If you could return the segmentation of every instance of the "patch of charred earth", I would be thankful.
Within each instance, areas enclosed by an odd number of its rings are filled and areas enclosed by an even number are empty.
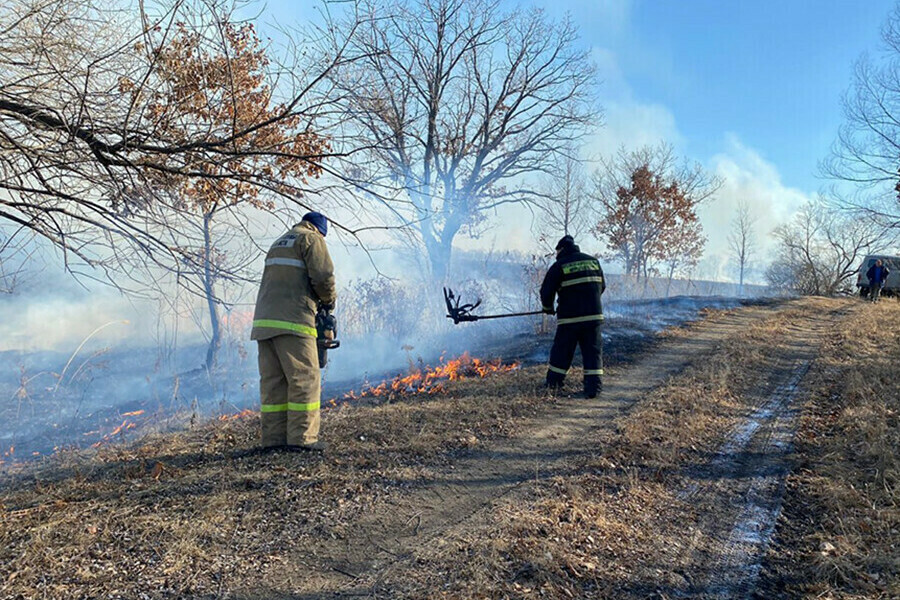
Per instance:
[[[5,452],[12,446],[16,452],[6,463],[28,461],[51,454],[58,448],[77,449],[100,441],[104,444],[122,442],[121,437],[107,435],[120,426],[128,426],[130,440],[154,432],[175,432],[224,412],[236,412],[246,405],[250,395],[245,381],[231,382],[231,378],[208,373],[201,368],[183,372],[172,378],[155,375],[139,375],[145,357],[119,352],[108,356],[97,366],[97,373],[77,385],[32,389],[18,381],[0,381],[0,392],[19,399],[0,408],[0,418],[16,424],[0,435],[0,451]],[[678,296],[673,298],[622,302],[611,304],[613,315],[604,326],[604,361],[607,366],[625,365],[659,345],[659,330],[667,326],[678,326],[702,316],[705,306],[732,306],[736,300]],[[484,359],[502,357],[505,362],[518,362],[525,366],[545,363],[553,337],[553,320],[548,320],[546,328],[523,332],[519,327],[471,337],[471,355]],[[345,394],[359,391],[360,380],[325,381],[323,393],[339,402]],[[65,362],[65,355],[36,356],[46,377]],[[397,369],[367,375],[376,384],[399,375]],[[16,352],[0,353],[0,364],[15,364],[23,359]],[[354,400],[357,404],[377,405],[380,400],[372,397]],[[763,300],[741,300],[743,305],[774,302]],[[485,327],[480,323],[460,327]],[[575,366],[580,366],[580,357],[576,357]]]

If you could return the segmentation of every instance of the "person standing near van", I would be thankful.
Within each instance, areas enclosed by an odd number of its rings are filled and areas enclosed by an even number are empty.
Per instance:
[[[869,268],[866,274],[869,281],[870,298],[872,302],[879,302],[880,294],[890,272],[881,259],[878,259],[873,266]]]

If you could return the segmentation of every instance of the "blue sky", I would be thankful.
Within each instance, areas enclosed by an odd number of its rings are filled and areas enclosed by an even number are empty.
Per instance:
[[[565,6],[581,25],[585,43],[610,50],[638,102],[661,104],[671,111],[681,137],[684,151],[703,161],[720,152],[729,133],[777,166],[785,184],[809,190],[819,187],[815,174],[816,163],[827,151],[841,120],[839,98],[850,82],[853,63],[863,51],[876,48],[881,24],[894,5],[894,1],[802,0],[764,1],[690,0],[681,1],[587,2],[560,0],[554,12]]]
[[[586,157],[610,153],[620,145],[633,146],[664,140],[674,144],[681,155],[700,162],[726,181],[717,200],[701,210],[701,219],[709,239],[706,258],[698,276],[727,278],[726,239],[738,198],[748,199],[757,218],[761,259],[773,248],[769,233],[825,185],[816,175],[817,164],[827,153],[842,120],[840,98],[851,82],[852,65],[863,52],[878,52],[881,26],[896,0],[543,0],[530,3],[507,0],[509,7],[536,5],[559,19],[569,13],[580,27],[582,43],[591,50],[601,75],[600,102],[605,111],[605,125],[585,149]],[[504,225],[477,241],[460,240],[461,247],[505,246],[522,250],[534,249],[533,235],[528,225]],[[311,0],[269,2],[262,19],[286,24],[309,19]],[[502,214],[498,222],[521,224],[524,219]]]

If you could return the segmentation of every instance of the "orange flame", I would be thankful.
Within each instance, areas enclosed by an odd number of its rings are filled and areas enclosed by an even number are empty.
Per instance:
[[[258,413],[255,410],[245,409],[239,412],[229,415],[222,415],[219,417],[219,421],[228,421],[237,420],[249,417]]]
[[[124,432],[135,428],[138,426],[135,422],[124,419],[121,424],[105,435],[98,441],[91,445],[92,448],[98,448],[109,441],[114,437]],[[88,432],[86,435],[98,432]]]
[[[135,411],[122,413],[122,416],[138,416],[144,414],[145,410],[139,410]]]
[[[500,360],[486,361],[472,357],[466,352],[461,356],[445,363],[442,355],[438,366],[417,370],[405,376],[398,376],[391,380],[382,382],[376,386],[369,385],[358,392],[351,391],[342,396],[343,400],[354,400],[364,397],[376,397],[390,395],[435,394],[445,390],[443,382],[476,377],[483,378],[493,373],[514,371],[519,368],[519,362],[505,365]],[[336,404],[332,399],[331,406]]]

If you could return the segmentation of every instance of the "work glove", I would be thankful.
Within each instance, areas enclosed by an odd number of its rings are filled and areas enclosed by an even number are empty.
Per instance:
[[[334,309],[334,304],[332,303],[324,304],[326,303],[321,303],[317,306],[319,311],[323,311],[326,313],[331,313]]]

